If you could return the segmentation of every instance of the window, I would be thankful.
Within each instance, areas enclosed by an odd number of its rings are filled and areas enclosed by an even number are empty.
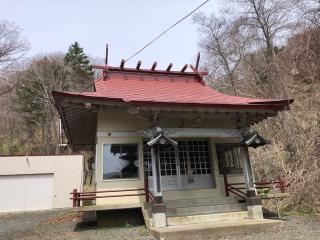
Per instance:
[[[195,140],[188,140],[178,141],[178,149],[181,175],[187,175],[187,159],[190,158],[191,167],[193,174],[200,175],[211,174],[211,169],[209,148],[209,144],[208,140],[200,139]],[[174,146],[169,146],[165,145],[163,146],[159,146],[159,152],[161,175],[164,176],[168,176],[177,175],[176,166]],[[144,148],[144,154],[145,174],[152,177],[151,157],[150,148]]]
[[[103,180],[111,179],[134,178],[139,178],[139,171],[138,144],[103,144]]]
[[[242,172],[242,161],[241,156],[242,156],[241,152],[243,147],[239,145],[231,144],[216,144],[216,149],[219,168],[219,173],[222,174],[225,167],[226,174],[241,174]]]

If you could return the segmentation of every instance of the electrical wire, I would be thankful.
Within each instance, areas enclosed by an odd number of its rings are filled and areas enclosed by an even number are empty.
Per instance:
[[[182,18],[165,30],[152,40],[149,42],[143,47],[137,51],[125,60],[125,62],[127,62],[132,59],[132,58],[136,56],[153,43],[166,33],[177,25],[181,22],[187,18],[199,9],[204,5],[210,1],[211,0],[206,0],[196,8]]]
[[[149,46],[159,39],[162,36],[181,22],[187,18],[199,9],[204,5],[210,1],[211,0],[206,0],[201,4],[189,13],[179,20],[172,25],[157,36],[143,47],[137,51],[125,60],[125,62],[127,62],[136,56]],[[14,86],[0,93],[0,96],[6,94],[10,92],[20,84],[18,83],[17,82]],[[86,91],[95,84],[91,84],[83,90],[80,92],[82,93]]]

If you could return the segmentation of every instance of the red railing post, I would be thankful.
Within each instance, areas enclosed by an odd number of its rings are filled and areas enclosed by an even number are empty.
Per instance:
[[[279,188],[280,186],[280,191],[281,193],[285,193],[285,184],[286,186],[285,181],[282,177],[279,177],[279,186],[280,184]]]
[[[77,205],[78,200],[77,202],[78,195],[77,190],[78,189],[73,189],[73,198],[72,196],[73,203],[73,207],[76,207]]]
[[[79,193],[77,193],[77,207],[80,207],[80,198],[81,194]]]

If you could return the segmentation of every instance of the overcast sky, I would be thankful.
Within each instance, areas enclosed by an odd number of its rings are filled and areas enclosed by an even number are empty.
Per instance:
[[[27,56],[32,56],[36,54],[61,51],[65,52],[71,43],[78,41],[88,55],[104,58],[105,44],[109,43],[109,65],[118,66],[122,58],[128,57],[157,35],[202,3],[205,0],[102,0],[56,0],[52,1],[34,0],[0,0],[1,12],[1,20],[5,19],[14,22],[22,28],[24,37],[30,42],[31,48]],[[174,65],[174,69],[179,69],[186,63],[193,63],[198,49],[198,38],[197,26],[192,24],[191,17],[181,23],[144,51],[125,65],[135,67],[137,60],[142,59],[142,67],[150,68],[153,61],[157,61],[160,68],[166,67],[171,61]],[[199,10],[208,14],[218,9],[218,0],[211,0]]]

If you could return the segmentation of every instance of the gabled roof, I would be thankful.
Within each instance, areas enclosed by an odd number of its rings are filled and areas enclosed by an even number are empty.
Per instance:
[[[84,92],[80,93],[72,92],[67,93],[59,92],[54,92],[54,95],[66,96],[89,99],[96,99],[106,101],[110,101],[130,103],[138,105],[163,105],[167,106],[171,105],[180,106],[238,108],[259,109],[272,109],[279,110],[288,109],[292,100],[282,99],[260,99],[226,95],[219,92],[204,84],[200,73],[186,72],[158,71],[147,70],[125,69],[109,67],[105,77],[94,80],[95,92]]]
[[[155,64],[151,70],[136,68],[94,66],[103,70],[103,77],[98,79],[94,80],[94,92],[53,92],[53,96],[56,102],[56,105],[62,120],[64,128],[70,143],[74,146],[74,149],[83,149],[84,146],[93,147],[95,143],[97,116],[97,110],[98,105],[119,105],[128,107],[144,107],[148,112],[148,109],[159,109],[159,107],[164,107],[169,110],[180,111],[191,109],[196,112],[205,109],[214,110],[215,114],[219,112],[215,108],[221,108],[226,114],[230,112],[238,113],[238,109],[246,113],[246,109],[251,110],[256,114],[245,117],[249,125],[257,122],[270,116],[275,116],[278,111],[289,109],[289,105],[294,100],[282,99],[259,99],[227,95],[219,92],[204,84],[203,79],[204,73],[193,68],[195,72],[185,72],[186,66],[180,72],[176,71],[171,71],[168,67],[166,71],[160,70],[155,70]]]

